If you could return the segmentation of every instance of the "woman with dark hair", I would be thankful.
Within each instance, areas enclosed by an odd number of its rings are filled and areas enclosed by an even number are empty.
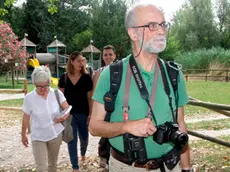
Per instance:
[[[88,121],[90,117],[91,111],[91,99],[92,95],[93,83],[91,77],[87,72],[83,64],[83,55],[79,52],[72,52],[67,63],[66,71],[68,71],[62,75],[59,80],[59,88],[64,94],[66,98],[69,105],[73,107],[70,113],[73,117],[72,120],[72,124],[74,139],[68,143],[68,148],[71,164],[72,164],[73,172],[79,172],[78,156],[77,147],[78,135],[80,142],[80,147],[82,160],[85,160],[85,156],[88,144],[88,136],[89,138],[88,129]]]

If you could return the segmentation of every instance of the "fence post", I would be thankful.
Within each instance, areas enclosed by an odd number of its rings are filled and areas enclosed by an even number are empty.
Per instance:
[[[206,83],[207,82],[208,70],[209,69],[205,69],[206,73],[205,78]]]
[[[226,82],[228,82],[228,78],[229,80],[228,75],[229,70],[227,68],[226,73]]]
[[[24,94],[26,95],[28,92],[28,82],[26,78],[24,81]]]
[[[26,78],[24,81],[24,94],[26,95],[28,92],[28,80]],[[31,133],[30,124],[29,122],[29,124],[27,134],[30,134]]]
[[[186,69],[184,72],[185,74],[185,78],[187,82],[188,80],[188,74]]]

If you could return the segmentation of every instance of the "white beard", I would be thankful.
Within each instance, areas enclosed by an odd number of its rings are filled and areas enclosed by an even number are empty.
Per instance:
[[[165,50],[166,46],[166,37],[164,36],[155,36],[155,37],[151,39],[147,42],[143,42],[143,47],[142,47],[144,51],[152,54],[157,54]],[[139,40],[139,46],[141,47],[142,40]]]

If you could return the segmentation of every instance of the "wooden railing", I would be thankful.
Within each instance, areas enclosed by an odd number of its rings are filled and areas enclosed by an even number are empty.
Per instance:
[[[28,92],[28,84],[27,80],[24,80],[24,89],[0,89],[0,93],[8,94],[23,93],[26,95]],[[16,107],[12,107],[0,106],[0,110],[10,110],[17,111],[21,111],[21,108]]]
[[[229,105],[219,104],[212,103],[200,101],[200,100],[193,98],[190,97],[189,99],[189,103],[188,104],[190,105],[203,107],[219,113],[224,115],[230,117],[230,107]],[[213,137],[196,132],[188,129],[188,134],[189,134],[196,137],[213,142],[230,148],[230,143]]]
[[[229,82],[230,78],[229,74],[230,70],[228,69],[186,69],[182,71],[184,72],[183,73],[186,80],[187,82],[189,79],[189,77],[204,78],[205,81],[207,82],[209,78],[216,78],[223,79],[227,82]],[[209,72],[220,72],[223,74],[221,75],[209,74],[211,73]]]

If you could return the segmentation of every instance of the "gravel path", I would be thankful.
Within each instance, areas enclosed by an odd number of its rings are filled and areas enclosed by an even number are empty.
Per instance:
[[[34,164],[34,161],[31,148],[31,144],[30,143],[28,148],[26,148],[22,145],[20,136],[21,126],[20,122],[19,121],[16,125],[9,128],[0,128],[0,172],[5,170],[2,169],[8,169],[13,166],[15,167],[19,167],[30,166]],[[216,114],[212,114],[201,118],[187,118],[186,121],[187,123],[191,123],[221,119],[223,119],[228,118],[222,115],[220,115]],[[92,137],[90,134],[89,147],[88,145],[87,156],[88,156],[92,155],[97,156],[97,150],[99,138],[97,137]],[[63,142],[61,146],[59,157],[59,163],[69,163],[69,158],[67,149],[67,145]],[[214,131],[210,130],[204,131],[197,131],[214,137],[215,137],[223,135],[230,135],[230,129],[226,129],[228,130]],[[15,94],[17,95],[9,94],[0,94],[0,100],[13,99],[22,98],[25,96],[22,94]],[[190,140],[197,140],[198,138],[191,136],[190,135]],[[27,137],[30,139],[30,136]]]
[[[32,148],[30,140],[30,135],[28,135],[29,143],[29,147],[27,148],[24,147],[21,142],[21,138],[20,134],[21,130],[21,124],[18,120],[18,122],[16,125],[9,128],[0,128],[0,172],[4,169],[9,169],[13,166],[17,168],[18,167],[30,166],[34,164],[34,160],[32,152]],[[99,137],[93,137],[90,135],[89,139],[89,143],[86,155],[89,156],[93,155],[97,155],[97,149],[98,145]],[[59,163],[70,163],[69,158],[67,146],[67,144],[63,142],[61,146],[61,147],[59,155]],[[16,99],[23,98],[25,94],[0,94],[0,100]],[[78,144],[78,151],[80,146]]]
[[[34,161],[31,148],[31,143],[28,148],[24,147],[21,142],[20,132],[21,130],[21,125],[18,121],[18,125],[10,127],[11,128],[0,128],[0,171],[3,169],[8,169],[13,166],[16,167],[25,167],[30,166],[34,164]],[[89,144],[87,152],[87,156],[91,156],[92,155],[97,156],[97,150],[99,138],[98,137],[94,137],[90,136]],[[67,145],[63,142],[61,146],[59,157],[59,163],[69,163],[69,158],[67,149]],[[214,131],[198,131],[200,132],[214,137],[224,135],[230,135],[230,129],[226,129],[228,130]],[[200,139],[195,137],[191,136],[190,137],[190,141],[196,140]],[[30,135],[28,138],[30,139]],[[79,149],[79,144],[78,147]]]
[[[26,148],[22,145],[21,140],[20,134],[21,128],[19,124],[18,126],[14,126],[9,128],[1,128],[0,131],[0,170],[1,172],[1,168],[7,169],[12,166],[16,167],[29,166],[34,164],[34,161],[32,153],[32,148],[30,140],[30,136],[28,136],[29,142],[29,147]],[[99,139],[98,137],[93,137],[90,135],[88,148],[87,152],[87,156],[96,155],[97,155],[97,146]],[[63,142],[61,146],[59,157],[59,163],[65,162],[69,162],[69,157],[67,148],[67,144]],[[78,147],[79,149],[79,144]]]

